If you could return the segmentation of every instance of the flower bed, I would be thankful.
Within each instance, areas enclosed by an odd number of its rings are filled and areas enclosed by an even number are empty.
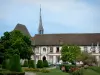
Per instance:
[[[31,68],[24,68],[24,72],[25,71],[37,72],[48,73],[51,71],[46,69],[42,69],[36,68],[37,69]]]

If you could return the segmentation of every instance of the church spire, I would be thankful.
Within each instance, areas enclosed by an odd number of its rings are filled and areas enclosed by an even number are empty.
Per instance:
[[[38,32],[39,34],[43,34],[44,32],[43,25],[42,27],[42,22],[41,11],[41,4],[40,6],[40,14],[39,25]]]

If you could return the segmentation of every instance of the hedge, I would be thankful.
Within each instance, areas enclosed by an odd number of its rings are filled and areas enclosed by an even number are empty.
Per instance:
[[[48,62],[49,61],[45,60],[43,62],[43,67],[48,67]]]
[[[43,64],[42,60],[38,60],[37,64],[37,68],[43,68]]]
[[[28,67],[28,62],[29,61],[25,60],[23,66],[24,67]]]
[[[63,64],[60,65],[60,71],[63,65],[65,67],[65,71],[68,72],[69,72],[70,68],[75,67],[77,67],[75,65]]]
[[[10,71],[18,72],[22,72],[20,61],[20,56],[16,54],[12,56],[10,60]]]
[[[34,60],[30,60],[28,61],[29,65],[29,68],[35,68]]]

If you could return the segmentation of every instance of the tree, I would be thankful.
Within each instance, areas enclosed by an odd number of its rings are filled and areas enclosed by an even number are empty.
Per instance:
[[[95,56],[92,55],[84,51],[80,54],[81,55],[77,57],[78,62],[79,61],[82,61],[84,64],[91,65],[94,63],[97,64],[97,62]]]
[[[19,31],[17,30],[15,30],[11,32],[6,32],[5,31],[4,36],[1,37],[0,42],[1,40],[0,46],[3,46],[1,47],[0,48],[0,52],[2,52],[5,59],[9,58],[15,54],[21,55],[20,56],[20,58],[23,59],[30,59],[31,55],[33,54],[31,46],[31,42],[30,37],[26,36]]]
[[[63,62],[69,61],[70,62],[74,61],[74,59],[75,61],[78,56],[79,54],[80,56],[81,51],[79,46],[73,45],[63,45],[61,51],[61,58]]]

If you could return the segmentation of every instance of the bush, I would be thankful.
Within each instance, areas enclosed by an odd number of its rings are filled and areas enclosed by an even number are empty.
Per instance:
[[[60,71],[62,67],[65,67],[65,71],[68,72],[69,72],[69,71],[73,66],[73,68],[76,67],[75,65],[63,64],[61,65],[60,66]]]
[[[23,66],[24,67],[28,67],[28,62],[29,61],[25,60]]]
[[[70,75],[83,75],[83,69],[76,68],[76,69],[70,72]]]
[[[19,72],[21,72],[22,71],[20,61],[20,56],[16,54],[12,56],[10,60],[10,71]]]
[[[35,68],[37,69],[31,68],[24,68],[24,71],[28,71],[35,72],[40,72],[40,69]]]
[[[29,68],[35,68],[34,60],[30,60],[28,61],[29,65]]]
[[[48,62],[49,61],[45,60],[43,62],[43,67],[48,67]]]
[[[25,72],[0,72],[0,75],[25,75]]]
[[[24,68],[24,71],[36,72],[48,73],[51,72],[49,70],[45,69],[40,69],[36,68],[38,69],[28,68]]]
[[[5,69],[9,69],[9,61],[10,60],[6,59],[2,62],[2,68]]]
[[[44,73],[49,73],[51,71],[44,69],[42,69],[41,72]]]
[[[43,64],[42,60],[38,60],[37,64],[37,68],[43,68]]]

